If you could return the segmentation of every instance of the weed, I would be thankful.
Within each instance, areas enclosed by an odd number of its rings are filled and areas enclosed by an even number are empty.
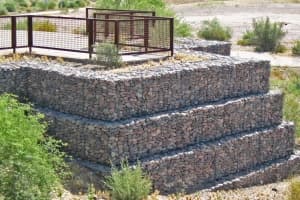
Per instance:
[[[101,43],[95,46],[96,52],[96,61],[98,64],[102,64],[106,66],[110,69],[121,67],[122,63],[122,60],[120,54],[119,56],[119,51],[115,44],[108,43]]]
[[[90,184],[88,188],[88,200],[94,200],[95,198],[96,192],[95,188],[93,184]]]
[[[254,33],[253,31],[247,30],[243,35],[242,39],[238,41],[238,45],[245,46],[249,46],[254,45]]]
[[[121,169],[119,170],[115,167],[113,165],[111,176],[107,177],[105,184],[107,185],[107,186],[111,191],[112,199],[115,200],[140,200],[144,199],[149,195],[151,190],[152,184],[149,178],[145,176],[139,163],[138,165],[133,168],[129,167],[129,166],[128,162],[122,160],[121,165]]]
[[[293,55],[300,56],[300,40],[296,41],[296,42],[293,47],[292,50]]]
[[[216,18],[214,18],[214,19],[206,21],[204,21],[201,28],[198,33],[198,37],[204,38],[208,40],[212,40],[227,41],[231,38],[232,32],[232,30],[228,27],[222,26],[218,19]]]

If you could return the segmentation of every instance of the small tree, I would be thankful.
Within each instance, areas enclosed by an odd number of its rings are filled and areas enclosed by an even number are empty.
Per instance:
[[[207,40],[211,40],[228,41],[232,36],[232,30],[228,27],[226,27],[222,25],[221,24],[217,18],[215,18],[211,20],[204,21],[198,33],[198,37],[203,38]]]
[[[149,178],[145,176],[139,163],[138,165],[133,168],[129,167],[129,165],[127,161],[122,161],[121,164],[121,169],[119,170],[115,167],[113,167],[112,171],[111,176],[107,177],[105,183],[110,190],[111,190],[112,200],[140,200],[144,199],[150,194],[152,186],[152,184]]]
[[[119,51],[115,44],[107,43],[101,43],[95,46],[96,50],[96,63],[104,65],[111,69],[112,68],[116,68],[121,67],[122,63],[122,60],[120,54],[119,56]]]

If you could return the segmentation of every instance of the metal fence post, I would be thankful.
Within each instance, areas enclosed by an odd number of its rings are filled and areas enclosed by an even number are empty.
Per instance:
[[[145,52],[149,51],[148,50],[149,42],[149,19],[144,19],[144,42]]]
[[[87,19],[88,39],[88,45],[89,57],[91,60],[93,51],[94,39],[94,25],[93,27],[94,21],[96,19]]]
[[[171,56],[175,55],[174,54],[174,18],[173,18],[171,19],[170,20],[170,44]]]
[[[115,23],[115,44],[117,47],[118,49],[119,41],[119,37],[120,33],[119,30],[120,32],[119,25],[119,21],[114,21]]]
[[[11,45],[13,49],[13,53],[16,53],[17,40],[16,36],[17,38],[17,27],[16,20],[16,16],[12,16],[11,19]]]
[[[133,38],[134,34],[134,24],[133,17],[134,19],[133,14],[134,13],[130,13],[130,38],[133,39],[134,37]]]
[[[33,29],[32,16],[29,15],[27,18],[28,35],[28,43],[29,51],[30,55],[32,53],[33,39]]]

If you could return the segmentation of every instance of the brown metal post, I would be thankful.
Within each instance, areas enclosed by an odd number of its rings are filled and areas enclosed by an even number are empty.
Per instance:
[[[16,53],[17,39],[17,27],[16,20],[16,16],[12,16],[11,19],[11,45],[13,49],[13,53]]]
[[[33,39],[33,29],[32,16],[29,15],[27,18],[28,35],[28,43],[29,51],[30,55],[32,53]]]
[[[118,31],[120,31],[119,26],[119,21],[115,21],[115,44],[118,49],[119,41],[119,36],[120,32]]]
[[[95,20],[96,19],[87,19],[88,35],[88,45],[89,57],[91,60],[93,51],[94,39],[94,29],[93,24]]]
[[[148,50],[149,42],[149,19],[144,19],[144,42],[145,52],[149,51]]]
[[[171,19],[170,20],[170,44],[171,56],[175,55],[174,54],[174,18],[173,18]]]
[[[109,22],[107,21],[105,21],[105,37],[108,37],[109,35]],[[109,15],[107,14],[105,14],[105,20],[108,20],[109,19]]]
[[[133,39],[134,33],[134,24],[133,17],[134,19],[133,14],[133,13],[130,13],[130,38]]]

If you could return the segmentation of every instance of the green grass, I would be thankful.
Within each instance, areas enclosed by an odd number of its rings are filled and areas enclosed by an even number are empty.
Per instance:
[[[296,127],[296,135],[298,139],[300,136],[300,71],[295,70],[286,68],[273,68],[272,70],[270,82],[272,88],[277,88],[281,89],[284,93],[285,94],[284,101],[284,118],[289,121],[293,121],[295,123]]]
[[[300,40],[296,41],[292,49],[292,51],[293,55],[298,56],[300,56]]]
[[[299,200],[300,194],[300,180],[294,179],[293,179],[288,183],[290,184],[289,187],[288,200]]]

